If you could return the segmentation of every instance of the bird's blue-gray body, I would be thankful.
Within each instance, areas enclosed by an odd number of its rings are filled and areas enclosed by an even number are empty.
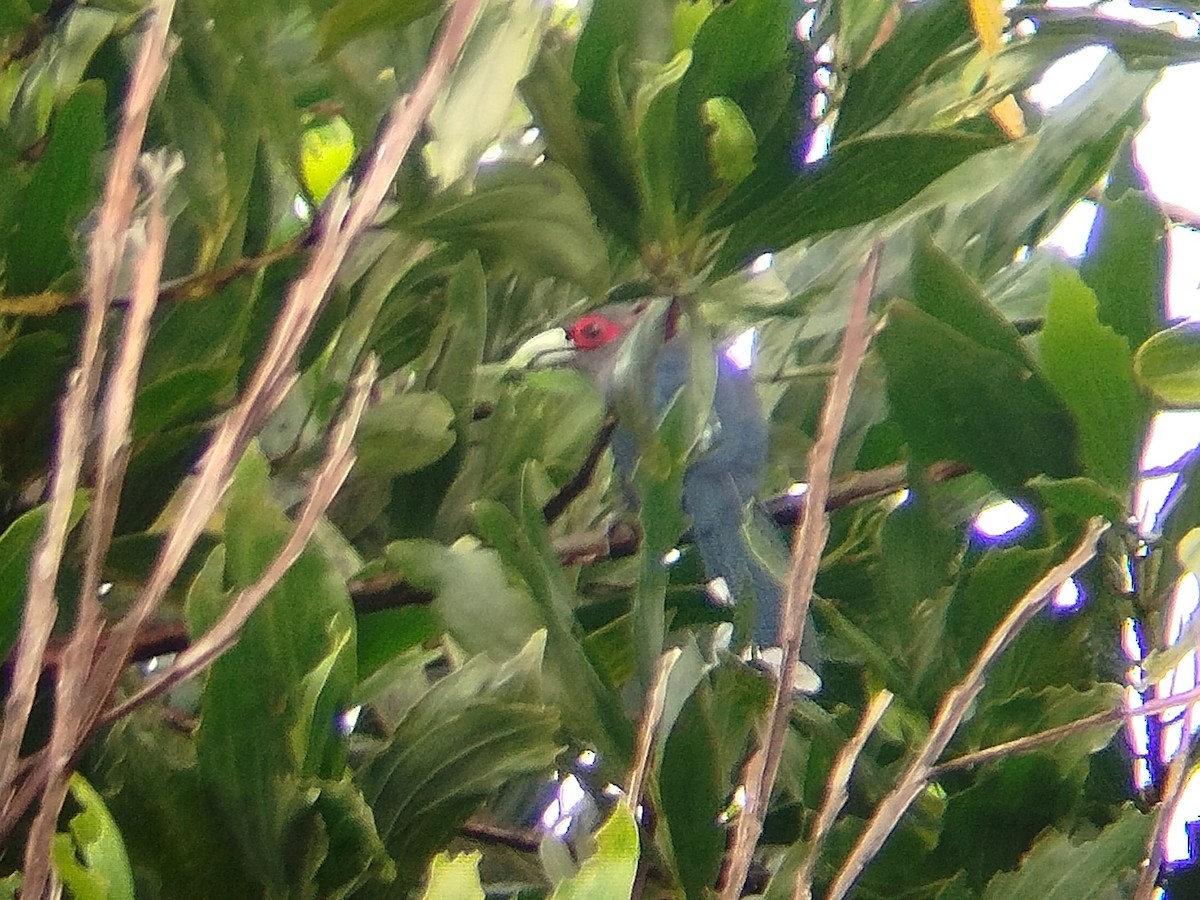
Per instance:
[[[755,617],[751,639],[758,646],[776,646],[782,597],[782,586],[748,550],[741,527],[745,512],[761,488],[767,460],[768,430],[750,370],[738,366],[726,353],[716,351],[717,372],[712,409],[705,438],[684,473],[682,504],[691,521],[691,532],[709,579],[722,579],[734,601],[742,596],[749,585],[755,597]],[[651,399],[656,412],[661,413],[689,377],[689,350],[682,336],[666,341],[656,360]],[[616,467],[628,479],[631,475],[639,453],[632,433],[618,427],[612,445]],[[764,515],[755,507],[751,507],[751,515]]]

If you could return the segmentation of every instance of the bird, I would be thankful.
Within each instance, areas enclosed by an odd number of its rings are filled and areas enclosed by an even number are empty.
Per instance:
[[[711,603],[730,607],[748,590],[753,592],[755,612],[747,659],[777,673],[783,658],[778,648],[780,619],[784,596],[783,586],[749,548],[742,528],[748,514],[753,528],[764,534],[774,534],[776,528],[756,501],[767,467],[769,429],[749,365],[732,352],[732,343],[713,345],[716,378],[711,410],[702,435],[683,473],[682,506],[691,522],[690,535],[701,557],[707,579],[706,590]],[[648,296],[615,300],[613,291],[605,304],[583,315],[562,329],[566,345],[543,351],[542,365],[566,365],[590,378],[610,406],[631,378],[645,379],[650,391],[640,391],[656,417],[662,414],[690,376],[691,344],[678,328],[679,304],[677,299]],[[618,424],[611,441],[615,468],[623,479],[627,498],[636,503],[630,486],[639,450],[633,431]],[[648,317],[658,345],[647,363],[652,372],[634,372],[625,345],[637,324]],[[816,652],[808,625],[798,690],[811,693],[820,682],[813,668]],[[627,294],[639,290],[636,286],[623,289]]]

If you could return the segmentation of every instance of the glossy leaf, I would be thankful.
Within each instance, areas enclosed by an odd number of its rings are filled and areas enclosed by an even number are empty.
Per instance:
[[[784,66],[788,56],[791,5],[783,0],[740,0],[736,3],[719,5],[704,20],[694,39],[692,63],[679,86],[675,149],[688,211],[697,210],[715,188],[732,183],[720,175],[721,167],[713,142],[734,139],[741,149],[746,143],[745,133],[764,132],[774,124],[780,110],[770,105],[763,107],[771,92],[763,87]],[[745,116],[745,124],[725,122],[725,131],[736,128],[736,136],[723,137],[720,128],[714,136],[704,118],[715,116],[705,102],[721,97],[729,115],[735,107]],[[745,157],[745,149],[737,150],[738,156]]]
[[[355,141],[353,132],[345,119],[338,116],[324,123],[313,125],[305,130],[300,150],[301,177],[310,196],[320,205],[338,180],[347,172],[355,154]]]
[[[323,56],[332,55],[350,41],[376,30],[399,30],[436,10],[443,5],[441,0],[405,0],[396,4],[388,0],[374,0],[364,3],[353,0],[340,0],[326,11],[320,22],[321,52]]]
[[[718,269],[725,274],[750,260],[757,253],[784,248],[810,236],[854,225],[892,212],[938,178],[976,154],[997,144],[994,138],[970,134],[949,132],[902,134],[864,138],[842,145],[810,170],[800,172],[786,182],[749,176],[718,210],[714,224],[733,226],[717,260]]]
[[[865,67],[852,74],[840,107],[833,137],[835,145],[864,134],[891,114],[901,103],[909,92],[917,88],[924,73],[947,52],[970,38],[971,24],[968,5],[960,0],[937,0],[911,10],[909,15],[903,16],[895,31]]]
[[[447,853],[443,852],[434,857],[431,863],[428,883],[421,900],[484,900],[485,894],[481,884],[478,869],[482,853],[476,852],[457,854],[452,857]]]
[[[1186,322],[1152,336],[1138,348],[1134,360],[1135,369],[1140,380],[1166,405],[1192,407],[1200,405],[1200,326]]]
[[[1000,352],[978,344],[906,302],[896,300],[888,310],[888,324],[876,342],[889,373],[888,393],[894,415],[916,459],[930,461],[945,458],[961,460],[991,478],[1000,489],[1019,494],[1026,481],[1041,473],[1061,478],[1080,474],[1074,423],[1066,407],[1034,372]]]
[[[541,667],[545,635],[538,635],[515,657],[499,664],[479,655],[432,687],[399,723],[387,748],[364,766],[359,777],[384,842],[397,864],[398,881],[384,890],[366,892],[366,896],[392,897],[421,877],[433,855],[482,801],[511,779],[548,773],[559,750],[554,739],[558,717],[540,701]]]
[[[511,117],[517,83],[525,76],[536,54],[548,24],[550,10],[540,0],[490,0],[482,4],[458,61],[427,120],[434,137],[426,149],[432,175],[444,186],[473,173],[483,152],[502,134]]]
[[[577,874],[558,884],[550,896],[551,900],[614,900],[631,896],[637,869],[639,842],[637,825],[627,802],[622,800],[595,836],[595,851],[583,861]]]
[[[1127,339],[1132,347],[1137,347],[1163,325],[1163,307],[1167,266],[1167,220],[1149,193],[1130,191],[1114,201],[1100,203],[1088,243],[1088,252],[1080,265],[1080,275],[1097,296],[1099,321]]]
[[[1002,874],[995,879],[984,893],[984,900],[1020,900],[1038,898],[1045,900],[1071,900],[1102,895],[1119,878],[1132,876],[1140,864],[1145,840],[1151,827],[1151,817],[1129,806],[1122,816],[1090,840],[1073,840],[1060,832],[1050,832],[1043,836],[1025,858],[1016,872]]]
[[[105,91],[101,84],[93,81],[80,85],[57,113],[53,131],[45,152],[19,202],[24,212],[17,218],[17,226],[9,242],[5,275],[7,291],[14,293],[31,293],[49,288],[54,281],[73,267],[71,233],[92,204],[98,192],[98,184],[93,173],[93,159],[105,142],[104,119]]]
[[[0,652],[8,655],[20,630],[26,597],[29,565],[34,556],[34,550],[45,526],[47,506],[41,505],[21,515],[0,534]],[[89,506],[88,494],[80,491],[74,499],[68,523],[69,529],[74,529]]]
[[[564,170],[550,162],[533,169],[500,163],[481,171],[469,192],[452,189],[435,199],[414,218],[401,224],[415,234],[441,239],[461,247],[478,247],[485,255],[498,255],[513,262],[532,276],[550,275],[571,280],[590,290],[607,281],[607,252],[586,200]]]
[[[70,777],[69,793],[80,809],[68,822],[68,832],[56,834],[51,852],[55,870],[66,888],[79,900],[134,900],[134,881],[120,831],[97,790],[77,772]]]
[[[265,885],[283,886],[298,878],[314,878],[332,891],[344,877],[357,878],[371,863],[370,828],[353,836],[339,858],[327,857],[325,849],[339,820],[348,822],[337,781],[344,772],[345,756],[334,730],[335,716],[343,710],[355,679],[353,618],[345,585],[315,548],[302,555],[242,628],[238,643],[213,665],[207,679],[196,746],[198,764],[243,849],[246,864]],[[265,460],[252,453],[242,461],[229,494],[224,544],[211,556],[193,586],[188,605],[188,628],[195,634],[210,628],[227,602],[223,583],[244,587],[258,578],[291,529],[270,494]],[[352,875],[346,874],[347,856],[359,863]]]
[[[1073,272],[1061,272],[1051,277],[1051,295],[1039,348],[1040,361],[1047,378],[1074,413],[1086,473],[1100,483],[1124,493],[1133,478],[1149,413],[1139,394],[1133,375],[1133,358],[1126,340],[1098,321],[1096,297]]]

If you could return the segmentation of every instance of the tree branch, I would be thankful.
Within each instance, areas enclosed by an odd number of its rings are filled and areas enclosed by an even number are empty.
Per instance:
[[[816,440],[809,454],[805,513],[801,518],[793,539],[792,559],[781,624],[780,642],[784,655],[771,709],[766,718],[766,745],[753,753],[744,770],[747,803],[737,821],[721,885],[721,900],[736,900],[741,894],[761,832],[769,797],[777,775],[789,723],[793,689],[805,620],[829,527],[826,508],[834,453],[841,433],[856,377],[866,353],[870,337],[869,306],[883,245],[876,242],[856,282],[835,374],[829,386]]]
[[[873,858],[909,807],[926,785],[934,762],[942,753],[960,724],[967,715],[983,687],[988,669],[1019,633],[1047,604],[1055,591],[1094,556],[1097,541],[1109,526],[1099,520],[1092,520],[1079,544],[1065,560],[1045,574],[1017,603],[991,634],[964,679],[944,696],[925,741],[897,786],[882,800],[831,885],[826,900],[843,900],[869,861]]]
[[[12,809],[17,757],[26,726],[51,627],[57,615],[55,589],[102,366],[101,339],[137,193],[134,172],[153,98],[168,68],[169,27],[174,0],[159,0],[149,18],[130,80],[95,232],[89,245],[88,300],[78,364],[69,379],[63,403],[58,450],[53,466],[50,508],[31,568],[26,608],[0,744],[0,819],[12,823],[21,811]],[[82,688],[102,620],[97,597],[84,597],[79,609],[76,637],[68,651],[69,666],[60,669],[54,723],[47,758],[44,793],[25,847],[23,892],[35,898],[46,894],[50,877],[50,847],[67,787],[66,771],[75,750],[74,714],[82,704]],[[162,247],[150,245],[139,267],[140,276],[156,273],[161,260],[151,259]],[[93,505],[91,522],[98,542],[104,544],[103,512]],[[125,355],[139,357],[136,334],[130,333]]]
[[[848,785],[855,763],[865,747],[867,740],[876,727],[892,701],[894,694],[884,689],[872,698],[855,733],[838,754],[827,781],[824,799],[810,832],[806,855],[794,878],[792,900],[810,900],[812,893],[812,876],[821,848],[839,813],[848,799]]]

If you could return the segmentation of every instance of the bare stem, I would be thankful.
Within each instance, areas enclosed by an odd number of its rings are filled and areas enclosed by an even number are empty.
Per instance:
[[[19,749],[26,728],[49,633],[57,614],[55,589],[92,414],[102,366],[101,339],[137,193],[134,170],[147,123],[150,106],[168,66],[168,39],[173,0],[158,0],[146,27],[132,75],[95,230],[89,247],[88,298],[78,364],[69,377],[62,408],[58,448],[51,475],[50,503],[45,528],[34,552],[22,629],[18,644],[13,684],[0,737],[0,795],[4,805],[2,818],[9,819]],[[50,851],[56,820],[66,793],[65,769],[74,750],[68,732],[74,720],[66,716],[78,706],[80,690],[102,622],[98,602],[94,595],[82,601],[68,665],[60,670],[46,790],[26,844],[24,894],[38,898],[46,892],[50,875]],[[142,269],[158,269],[154,248],[148,248]]]
[[[658,662],[654,678],[647,693],[636,740],[634,760],[627,781],[627,791],[631,807],[635,810],[640,802],[646,774],[651,760],[654,740],[664,711],[669,674],[683,652],[678,648],[671,648],[663,653]]]
[[[1139,717],[1149,717],[1173,708],[1200,701],[1200,687],[1174,695],[1160,698],[1132,707],[1122,704],[1113,708],[1023,737],[959,756],[932,767],[929,773],[929,780],[937,780],[948,772],[966,770],[1004,758],[1028,752],[1086,732]]]
[[[1180,746],[1171,761],[1164,784],[1162,795],[1156,809],[1154,824],[1147,842],[1147,857],[1140,872],[1138,883],[1134,893],[1134,900],[1152,900],[1163,863],[1165,832],[1174,818],[1182,800],[1195,740],[1195,732],[1189,728],[1184,728]]]
[[[372,358],[352,383],[343,414],[331,433],[324,460],[312,483],[291,534],[258,581],[241,591],[208,632],[181,652],[171,668],[118,706],[105,712],[98,724],[107,724],[118,719],[207,667],[233,644],[245,623],[300,555],[355,462],[352,442],[376,376],[376,361]]]
[[[812,900],[812,876],[821,848],[839,813],[847,801],[849,781],[855,764],[861,754],[870,735],[876,727],[892,701],[894,694],[884,689],[872,698],[855,733],[838,754],[827,781],[825,795],[809,836],[807,853],[794,878],[792,900]]]
[[[830,485],[833,458],[845,418],[856,377],[866,353],[870,337],[869,305],[883,245],[875,244],[854,286],[849,316],[834,377],[830,383],[815,443],[809,453],[805,513],[794,533],[791,564],[779,637],[784,656],[771,707],[767,714],[766,741],[762,750],[752,755],[743,774],[747,796],[746,805],[738,819],[721,887],[721,900],[735,900],[740,896],[762,829],[763,818],[778,771],[789,720],[803,628],[829,526],[826,507]]]
[[[826,900],[842,900],[870,860],[874,857],[908,808],[927,784],[934,763],[944,750],[983,688],[987,671],[1027,623],[1043,609],[1055,591],[1094,556],[1096,543],[1109,525],[1099,520],[1092,520],[1079,544],[1065,560],[1045,574],[1017,603],[991,634],[964,679],[947,693],[943,699],[925,741],[897,786],[881,802],[835,878]]]

